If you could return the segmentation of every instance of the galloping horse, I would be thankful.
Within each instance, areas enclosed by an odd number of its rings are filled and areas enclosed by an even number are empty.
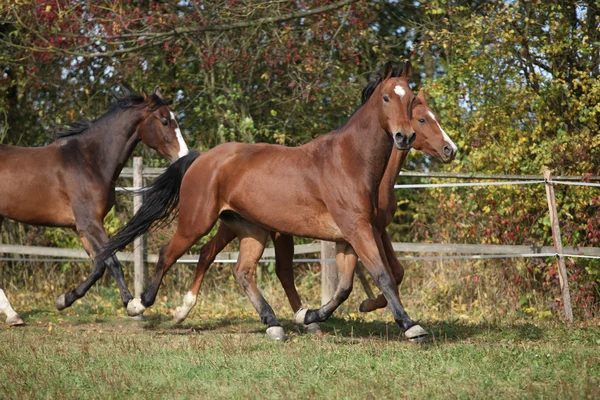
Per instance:
[[[188,150],[173,114],[157,88],[152,94],[130,95],[118,99],[109,111],[96,120],[79,122],[73,125],[71,129],[57,134],[57,139],[48,146],[39,148],[26,148],[0,145],[0,225],[4,218],[30,224],[74,228],[87,252],[93,259],[108,239],[102,221],[115,202],[115,182],[129,157],[140,140],[172,162],[187,154]],[[84,295],[94,282],[102,276],[105,270],[105,262],[94,264],[94,269],[88,278],[73,291],[59,297],[57,301],[57,309],[63,309]],[[123,277],[123,272],[115,256],[105,261],[117,282],[125,306],[132,298]],[[0,311],[7,316],[6,322],[12,326],[24,323],[10,305],[4,291],[0,288]]]
[[[252,272],[261,256],[270,231],[351,244],[387,300],[397,323],[409,339],[419,340],[427,335],[426,331],[411,320],[401,304],[385,258],[380,230],[373,223],[377,214],[379,189],[394,143],[399,150],[408,150],[416,137],[410,120],[413,108],[420,103],[408,86],[406,65],[401,74],[387,65],[382,78],[369,85],[371,94],[368,100],[358,108],[343,127],[299,147],[291,148],[276,145],[228,143],[220,145],[202,154],[192,152],[172,165],[146,190],[146,202],[122,230],[112,238],[99,258],[103,260],[149,229],[153,222],[166,219],[179,202],[178,227],[170,243],[162,248],[152,281],[140,298],[132,300],[127,307],[129,315],[138,315],[154,302],[162,278],[175,261],[200,238],[208,233],[219,218],[233,230],[240,240],[240,253],[234,274],[267,327],[267,334],[274,339],[285,339],[285,334],[272,309],[258,290]],[[305,323],[317,322],[320,315],[314,313],[314,319]]]
[[[374,223],[381,233],[381,239],[384,245],[385,256],[392,270],[394,279],[398,286],[401,282],[405,271],[395,255],[390,238],[385,228],[390,224],[397,209],[397,199],[394,187],[396,179],[409,151],[393,149],[379,189],[379,199],[377,215]],[[411,122],[416,133],[416,138],[412,145],[414,149],[419,150],[444,162],[449,162],[454,159],[457,147],[440,126],[439,119],[428,106],[423,91],[416,96],[422,103],[414,107]],[[225,224],[221,224],[215,236],[201,248],[195,276],[190,289],[184,297],[183,304],[175,309],[174,318],[177,323],[186,319],[191,309],[195,306],[204,275],[216,257],[236,236],[235,232]],[[276,260],[276,273],[284,289],[294,313],[299,313],[302,305],[294,283],[293,263],[294,249],[293,237],[275,232],[270,232],[274,244]],[[353,274],[357,260],[356,255],[351,249],[345,249],[336,257],[341,266],[348,262],[349,267],[345,271],[350,275],[339,281],[347,285],[352,283]],[[383,295],[379,295],[375,300],[367,299],[361,305],[360,310],[365,312],[384,307],[388,304]],[[331,312],[344,301],[352,287],[341,286],[333,297],[336,301],[326,306]],[[315,322],[306,327],[312,332],[317,333],[321,330]],[[363,104],[369,97],[363,95]]]

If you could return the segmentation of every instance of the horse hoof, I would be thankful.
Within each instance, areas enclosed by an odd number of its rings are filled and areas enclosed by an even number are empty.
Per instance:
[[[415,325],[405,331],[405,335],[409,341],[413,342],[414,343],[424,343],[428,341],[428,332],[419,325]]]
[[[372,304],[371,299],[367,299],[362,302],[361,303],[359,307],[359,311],[365,313],[370,312],[375,310],[375,308],[373,308],[371,302]]]
[[[127,306],[127,312],[129,316],[134,317],[132,316],[137,316],[143,313],[146,309],[141,302],[141,298],[135,298],[129,302]]]
[[[7,317],[6,323],[10,326],[19,326],[24,325],[24,321],[20,318],[18,314],[16,314],[12,316],[8,318]]]
[[[300,308],[294,315],[294,319],[293,317],[295,323],[301,325],[305,325],[304,323],[306,315],[306,314],[308,310],[304,308]]]
[[[59,311],[64,309],[67,308],[66,299],[66,297],[64,293],[63,295],[59,296],[56,301],[56,307]]]
[[[266,332],[269,338],[278,341],[285,341],[287,340],[287,336],[281,326],[273,326],[268,328],[267,328]]]
[[[321,331],[320,327],[317,323],[313,322],[313,323],[304,326],[307,333],[318,336],[323,336],[323,332]]]
[[[174,312],[174,319],[175,323],[180,323],[184,321],[187,318],[188,314],[188,310],[180,306],[176,307],[176,308]]]

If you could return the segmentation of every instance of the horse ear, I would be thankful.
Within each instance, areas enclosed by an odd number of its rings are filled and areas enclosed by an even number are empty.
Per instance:
[[[389,78],[393,75],[393,66],[391,61],[389,61],[385,64],[383,72],[383,80],[387,80]]]
[[[426,95],[425,91],[423,90],[422,90],[418,92],[417,97],[421,102],[423,105],[427,106]]]
[[[146,103],[152,103],[152,99],[151,96],[148,95],[144,89],[142,89],[142,94],[143,98]]]
[[[410,78],[412,74],[412,65],[409,60],[404,65],[400,75],[401,77]]]
[[[418,105],[423,104],[421,100],[418,95],[412,99],[408,106],[408,110],[409,120],[413,118],[413,109]]]
[[[154,94],[158,96],[160,99],[164,100],[164,99],[160,91],[160,86],[156,86],[154,90]]]

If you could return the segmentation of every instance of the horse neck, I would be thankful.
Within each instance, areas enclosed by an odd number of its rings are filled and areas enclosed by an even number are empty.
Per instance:
[[[408,150],[399,150],[394,148],[392,152],[389,160],[383,177],[380,186],[380,195],[389,193],[394,191],[394,186],[396,183],[397,178],[409,152]]]
[[[348,143],[350,147],[345,154],[352,163],[357,163],[356,167],[365,174],[368,184],[372,190],[376,192],[381,182],[389,160],[393,145],[392,138],[380,125],[377,113],[371,109],[375,106],[373,102],[368,102],[353,114],[345,126],[340,129],[339,136],[341,140],[341,145]]]
[[[115,181],[118,177],[137,144],[140,140],[136,132],[138,126],[142,119],[142,112],[134,110],[125,110],[117,113],[113,116],[109,116],[107,120],[101,122],[99,126],[87,135],[88,140],[93,142],[92,150],[96,153],[91,158],[97,167],[96,171],[101,175],[107,183]]]

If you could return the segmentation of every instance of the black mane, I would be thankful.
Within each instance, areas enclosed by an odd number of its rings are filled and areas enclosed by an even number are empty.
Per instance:
[[[86,120],[79,121],[71,124],[69,129],[55,133],[55,139],[58,139],[72,136],[80,134],[88,130],[94,123],[119,111],[141,106],[146,104],[143,97],[144,96],[131,94],[116,99],[114,102],[109,105],[107,112],[98,118],[92,121]],[[170,104],[170,102],[155,94],[149,95],[152,99],[152,103],[148,106],[150,111],[154,111],[162,106],[166,106]]]

